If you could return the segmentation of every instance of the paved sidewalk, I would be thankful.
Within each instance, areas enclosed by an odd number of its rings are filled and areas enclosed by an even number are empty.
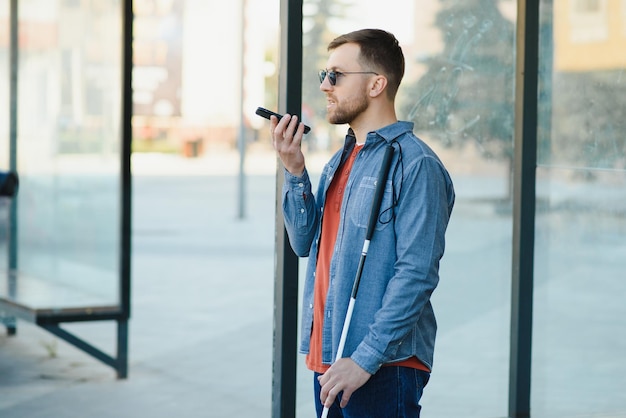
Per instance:
[[[246,218],[237,219],[238,155],[233,151],[215,153],[189,161],[176,156],[142,155],[134,156],[132,287],[132,315],[130,323],[129,379],[117,381],[113,370],[43,330],[25,322],[18,322],[18,336],[8,338],[0,327],[0,418],[271,417],[273,316],[275,165],[274,155],[259,149],[246,159]],[[622,230],[603,233],[597,225],[572,225],[568,212],[539,217],[539,227],[552,221],[549,256],[544,256],[535,285],[537,322],[534,339],[535,359],[533,397],[534,417],[571,417],[572,399],[576,399],[577,417],[625,417],[626,394],[618,389],[626,385],[626,361],[622,361],[626,343],[624,329],[626,281],[616,279],[623,277],[623,256],[626,250]],[[490,197],[501,196],[507,185],[498,177],[460,176],[455,181],[459,199],[449,228],[441,282],[433,298],[439,324],[435,371],[423,397],[426,418],[494,418],[504,416],[507,409],[511,234],[510,214],[499,212]],[[70,330],[107,351],[113,351],[114,324],[87,323],[66,325]],[[297,418],[313,417],[310,373],[302,369],[303,359],[299,355]],[[580,384],[580,369],[571,367],[583,361],[593,366],[593,373],[584,373],[585,385]],[[322,168],[326,155],[309,157],[310,167]],[[608,196],[615,196],[615,189],[597,189]],[[580,330],[578,323],[593,324]],[[603,274],[597,277],[598,260]],[[564,197],[571,189],[560,188]],[[590,239],[595,249],[589,252]]]
[[[130,323],[129,376],[128,380],[117,380],[112,369],[34,325],[19,320],[17,337],[7,337],[3,328],[0,332],[0,418],[141,417],[269,417],[271,405],[273,313],[275,162],[273,156],[265,154],[251,159],[246,182],[246,216],[242,220],[237,217],[237,178],[231,164],[239,159],[235,153],[222,153],[220,158],[186,160],[172,156],[140,156],[135,160],[132,274],[132,315]],[[114,323],[64,324],[68,329],[106,351],[114,352]]]

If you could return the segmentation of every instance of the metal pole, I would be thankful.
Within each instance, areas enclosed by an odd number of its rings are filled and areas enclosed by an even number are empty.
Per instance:
[[[10,64],[9,97],[10,102],[9,109],[9,169],[17,173],[17,128],[18,120],[17,116],[18,110],[18,47],[18,0],[11,0],[10,5],[10,53],[9,66]],[[17,268],[18,259],[17,254],[17,198],[11,199],[10,210],[10,220],[8,264],[11,273],[14,273]]]
[[[245,219],[245,183],[246,185],[245,168],[246,134],[244,108],[245,85],[244,81],[245,71],[245,54],[246,50],[245,46],[246,22],[246,0],[241,0],[240,20],[241,24],[240,55],[240,66],[239,64],[240,75],[239,110],[240,116],[238,140],[239,160],[238,189],[238,210],[237,219]]]
[[[298,259],[290,246],[284,224],[280,199],[284,179],[282,165],[277,157],[275,221],[276,229],[276,257],[274,295],[274,333],[272,399],[272,418],[290,418],[295,417],[297,362],[298,275]],[[281,38],[280,43],[279,108],[280,113],[301,114],[302,86],[302,0],[281,0],[280,7]]]
[[[513,230],[511,318],[510,363],[509,388],[509,417],[514,418],[530,417],[533,303],[535,204],[537,140],[537,120],[539,9],[539,0],[520,0],[518,4],[515,124],[515,143],[513,203]]]
[[[9,170],[17,173],[17,130],[18,77],[18,0],[10,0],[10,18],[9,87]],[[18,230],[18,197],[10,199],[9,210],[8,250],[7,254],[8,276],[7,290],[9,297],[17,297],[18,242],[17,238]],[[16,334],[16,319],[13,317],[3,318],[8,334],[12,335]]]
[[[128,363],[128,320],[131,314],[131,255],[132,247],[131,243],[132,201],[132,179],[131,164],[132,142],[132,114],[133,110],[132,95],[132,65],[133,50],[132,46],[133,32],[133,0],[124,0],[123,5],[123,34],[122,107],[121,129],[122,133],[120,162],[121,166],[120,184],[121,192],[120,238],[120,264],[119,268],[120,280],[120,302],[121,318],[116,321],[118,326],[117,353],[118,362],[117,369],[117,374],[120,379],[127,377]]]

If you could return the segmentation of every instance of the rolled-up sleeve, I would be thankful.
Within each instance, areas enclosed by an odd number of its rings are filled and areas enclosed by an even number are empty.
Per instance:
[[[312,185],[307,171],[305,170],[302,176],[298,177],[294,176],[286,170],[284,170],[284,182],[282,192],[282,205],[285,225],[291,245],[295,253],[300,257],[304,257],[308,256],[311,245],[315,235],[318,219],[315,197],[312,193]]]

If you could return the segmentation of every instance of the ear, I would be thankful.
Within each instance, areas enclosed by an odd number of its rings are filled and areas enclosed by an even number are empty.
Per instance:
[[[377,75],[373,80],[370,85],[371,86],[369,92],[370,97],[374,98],[379,96],[383,94],[388,84],[388,81],[386,77],[382,75]]]

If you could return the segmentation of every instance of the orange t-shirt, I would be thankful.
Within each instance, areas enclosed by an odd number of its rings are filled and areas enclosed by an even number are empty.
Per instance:
[[[322,363],[321,353],[322,349],[322,336],[326,297],[329,285],[329,269],[337,234],[340,218],[340,212],[345,188],[355,159],[362,146],[357,144],[349,157],[335,175],[327,191],[326,196],[322,226],[315,277],[313,324],[310,342],[309,353],[306,357],[306,365],[311,370],[323,374],[330,366]],[[426,371],[430,370],[415,357],[403,361],[389,364],[388,365],[411,367]]]

